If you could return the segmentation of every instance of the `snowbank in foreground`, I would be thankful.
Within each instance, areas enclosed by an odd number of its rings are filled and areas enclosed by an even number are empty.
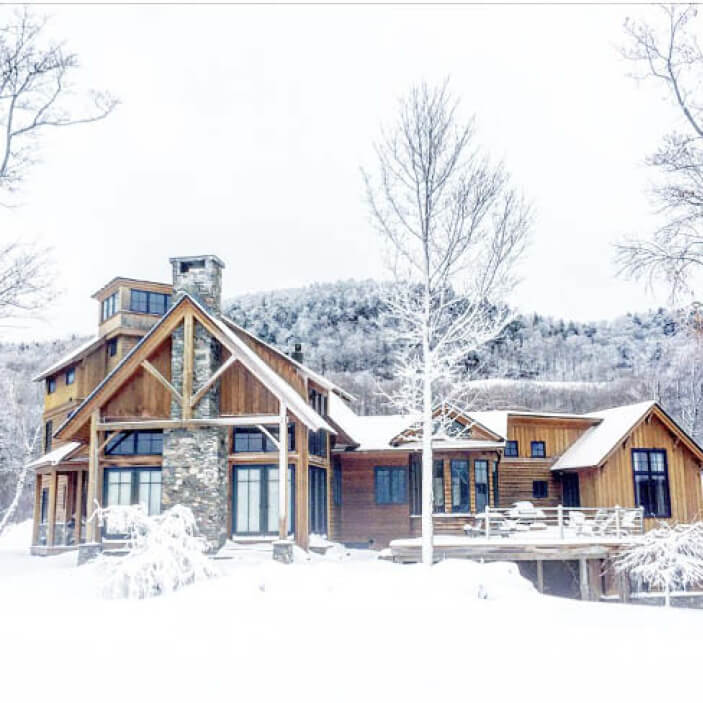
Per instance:
[[[20,523],[14,523],[9,525],[0,536],[0,550],[9,549],[15,550],[22,549],[29,551],[32,540],[32,520],[27,520]]]
[[[571,601],[539,595],[518,574],[514,565],[445,561],[432,568],[399,565],[372,559],[373,553],[336,550],[333,558],[295,553],[299,560],[289,567],[272,561],[269,548],[253,547],[219,563],[225,575],[164,596],[143,600],[104,600],[98,596],[98,575],[93,564],[75,568],[75,554],[33,559],[25,552],[0,551],[0,697],[3,701],[50,700],[54,703],[149,701],[291,700],[315,703],[374,701],[483,700],[528,703],[574,703],[619,700],[697,700],[700,683],[700,654],[703,643],[703,612]],[[656,667],[643,662],[643,651],[656,651]],[[489,598],[478,598],[480,586]]]

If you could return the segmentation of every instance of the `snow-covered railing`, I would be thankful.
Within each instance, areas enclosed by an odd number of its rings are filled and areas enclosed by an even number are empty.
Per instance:
[[[643,515],[643,508],[605,507],[597,508],[575,507],[536,507],[524,501],[507,508],[486,508],[485,512],[474,516],[474,525],[466,525],[465,530],[469,535],[488,537],[517,535],[547,531],[554,536],[563,539],[578,537],[613,537],[620,538],[642,534],[644,530]]]

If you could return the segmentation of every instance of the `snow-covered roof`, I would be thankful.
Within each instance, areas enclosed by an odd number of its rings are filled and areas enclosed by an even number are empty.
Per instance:
[[[44,466],[54,466],[61,463],[67,459],[81,446],[81,442],[69,442],[56,448],[27,464],[27,469],[32,469]]]
[[[553,471],[591,467],[599,465],[609,453],[656,404],[651,400],[634,404],[607,409],[583,415],[583,417],[601,421],[587,430],[563,453],[552,467]]]
[[[40,381],[60,370],[72,362],[80,359],[88,352],[93,345],[100,341],[100,337],[95,336],[91,338],[83,344],[74,349],[49,367],[32,378],[32,381]]]
[[[348,400],[355,400],[354,396],[315,371],[294,359],[286,355],[279,349],[244,328],[225,315],[221,315],[220,318],[224,323],[233,329],[242,333],[271,350],[277,354],[283,356],[291,363],[316,383],[327,390],[335,392]]]
[[[495,410],[497,411],[479,411],[466,413],[469,417],[492,432],[503,438],[507,438],[507,424],[508,412]]]

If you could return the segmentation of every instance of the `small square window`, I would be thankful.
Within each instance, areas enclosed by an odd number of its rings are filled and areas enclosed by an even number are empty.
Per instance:
[[[533,481],[533,490],[532,492],[533,498],[548,498],[548,481]]]
[[[546,456],[545,441],[531,441],[531,458],[545,458]]]
[[[518,441],[514,440],[509,440],[505,442],[504,457],[519,457],[518,446]]]
[[[70,385],[74,383],[75,381],[75,367],[71,367],[66,371],[65,376],[65,383],[66,385]]]

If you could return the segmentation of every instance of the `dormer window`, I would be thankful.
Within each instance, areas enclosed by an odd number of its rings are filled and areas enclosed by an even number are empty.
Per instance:
[[[75,381],[75,367],[71,367],[65,371],[65,383],[66,385],[70,385],[74,383]]]
[[[56,378],[54,377],[48,377],[46,380],[47,394],[51,394],[55,392],[56,390]]]
[[[166,294],[134,289],[130,289],[130,311],[134,312],[159,315],[163,315],[170,305],[170,295]]]
[[[103,322],[113,316],[117,311],[117,303],[118,293],[116,292],[111,295],[102,301],[101,317],[101,321]]]

